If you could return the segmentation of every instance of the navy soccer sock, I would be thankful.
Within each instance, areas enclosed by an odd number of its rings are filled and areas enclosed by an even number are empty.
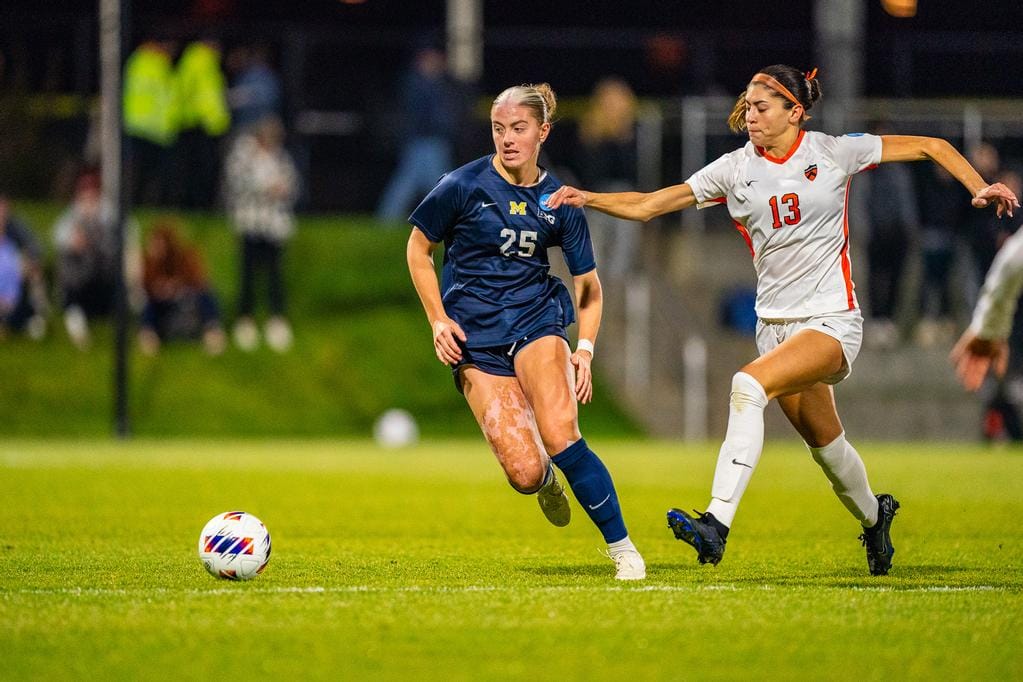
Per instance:
[[[564,474],[577,500],[601,532],[606,542],[611,543],[621,540],[628,535],[622,515],[618,498],[610,474],[602,462],[593,451],[589,449],[583,438],[556,455],[552,456],[552,461]]]

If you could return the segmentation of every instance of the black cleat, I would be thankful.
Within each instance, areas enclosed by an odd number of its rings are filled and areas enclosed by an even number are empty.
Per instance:
[[[887,575],[890,569],[895,551],[890,538],[890,527],[900,505],[890,494],[881,494],[876,496],[879,506],[877,523],[872,528],[866,528],[859,538],[865,547],[868,565],[871,575]]]
[[[712,517],[706,512],[694,518],[682,510],[674,508],[667,511],[667,518],[668,524],[677,539],[682,540],[696,549],[698,553],[698,559],[701,564],[708,564],[717,565],[722,558],[725,548],[725,540],[711,522]]]

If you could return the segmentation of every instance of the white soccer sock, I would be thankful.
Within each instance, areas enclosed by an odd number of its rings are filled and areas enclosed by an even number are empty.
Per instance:
[[[626,537],[616,542],[608,543],[608,551],[610,555],[620,551],[627,550],[637,551],[636,548],[628,535]]]
[[[863,461],[854,447],[847,441],[844,432],[833,441],[824,447],[817,448],[808,446],[813,458],[821,467],[832,484],[833,490],[847,509],[867,528],[876,524],[878,516],[878,502],[870,487]]]
[[[712,490],[712,499],[706,510],[725,526],[731,527],[739,503],[762,453],[764,439],[764,411],[769,401],[763,388],[755,378],[743,372],[733,375],[727,432],[719,453]]]

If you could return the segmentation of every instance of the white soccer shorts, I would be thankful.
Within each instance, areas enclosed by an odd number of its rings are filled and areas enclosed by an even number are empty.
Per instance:
[[[826,334],[838,340],[842,347],[844,359],[842,369],[821,381],[833,385],[840,382],[851,374],[853,363],[857,356],[862,342],[863,319],[859,309],[853,309],[798,319],[758,319],[756,334],[756,341],[759,352],[764,355],[801,330],[810,329]]]

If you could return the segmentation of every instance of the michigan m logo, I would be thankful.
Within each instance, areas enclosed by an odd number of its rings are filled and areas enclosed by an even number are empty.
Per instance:
[[[526,215],[526,202],[509,201],[509,215]]]

